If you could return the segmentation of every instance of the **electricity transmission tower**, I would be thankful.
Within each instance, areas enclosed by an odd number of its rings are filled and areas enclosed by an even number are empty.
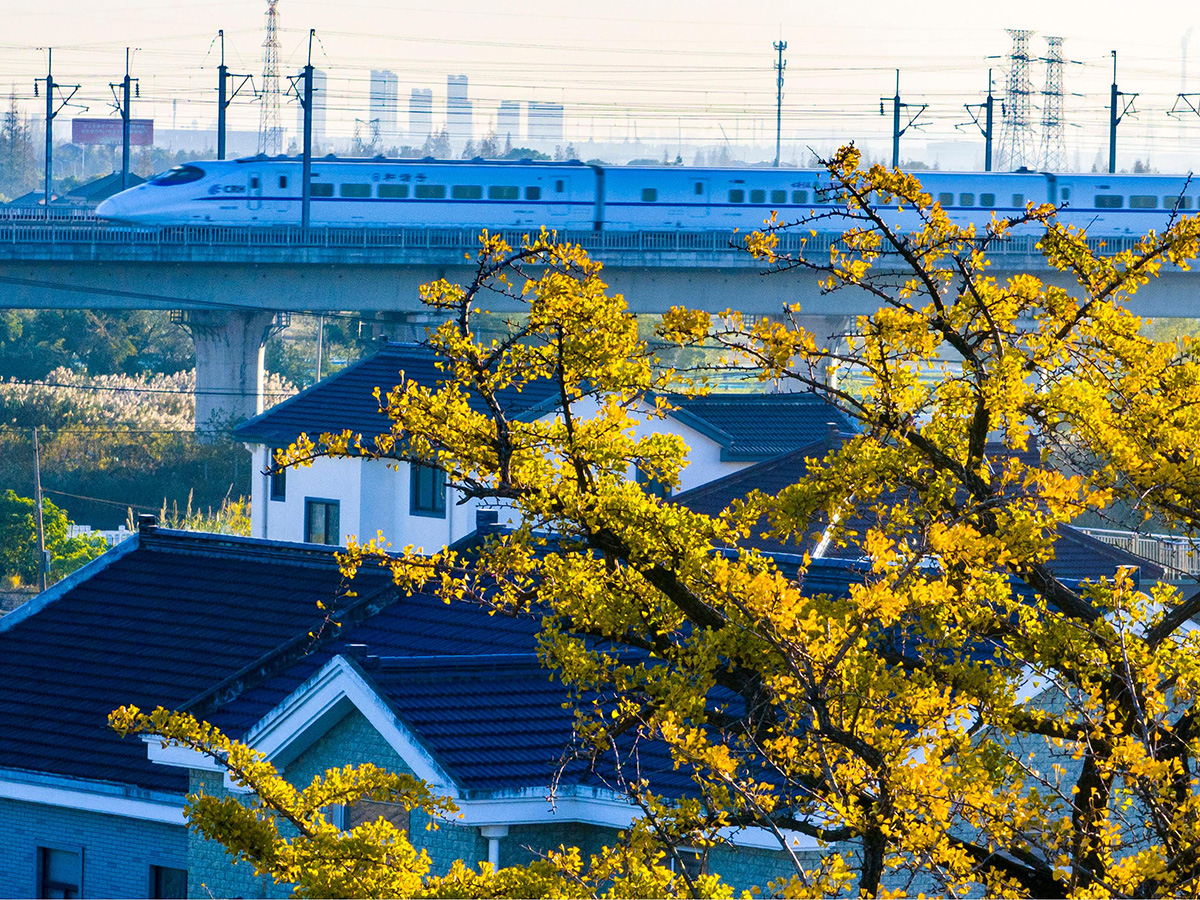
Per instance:
[[[275,156],[282,151],[282,130],[280,117],[279,56],[278,17],[278,0],[267,0],[267,17],[266,36],[263,43],[263,68],[259,131],[258,152]]]
[[[1063,112],[1063,76],[1062,37],[1046,36],[1047,54],[1044,60],[1046,67],[1046,80],[1043,92],[1042,131],[1041,149],[1039,155],[1040,167],[1043,171],[1054,172],[1062,171],[1066,167],[1065,122]]]
[[[1029,69],[1029,40],[1033,32],[1028,30],[1006,29],[1013,39],[1013,48],[1010,61],[1005,100],[1002,106],[1002,122],[998,169],[1002,171],[1010,171],[1034,164],[1034,138],[1030,120],[1030,97],[1032,92]]]

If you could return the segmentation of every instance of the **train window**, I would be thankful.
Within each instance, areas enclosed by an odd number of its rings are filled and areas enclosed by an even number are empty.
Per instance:
[[[157,186],[168,186],[188,183],[196,181],[204,177],[204,170],[196,166],[188,165],[176,166],[165,172],[150,179],[150,184]]]
[[[954,206],[954,194],[952,193],[942,192],[937,195],[937,201],[942,207]]]
[[[1120,195],[1108,194],[1097,194],[1094,198],[1094,204],[1096,208],[1107,209],[1118,209],[1123,207],[1123,199]]]
[[[988,208],[994,208],[996,204],[995,193],[982,193],[979,198],[981,206]]]
[[[792,203],[808,203],[808,192],[804,190],[793,190],[791,195]]]
[[[641,200],[644,202],[657,202],[657,189],[653,188],[643,188],[641,191]]]
[[[488,198],[494,200],[515,200],[519,198],[519,190],[517,186],[510,186],[492,185],[488,187]]]
[[[1025,198],[1023,194],[1012,194],[1012,206],[1022,208],[1025,206]]]
[[[1071,188],[1067,187],[1063,187],[1061,191],[1061,200],[1066,201],[1070,199],[1071,192]]]
[[[1129,207],[1133,209],[1153,209],[1157,208],[1157,197],[1152,195],[1131,195],[1129,199]]]
[[[482,187],[477,185],[453,185],[451,193],[453,199],[468,200],[472,200],[481,199],[483,195]]]
[[[249,180],[251,190],[260,190],[260,178],[257,176],[252,176]]]
[[[382,199],[400,199],[407,198],[409,194],[409,184],[380,184],[377,189],[377,196]]]
[[[750,202],[758,204],[765,203],[766,201],[766,194],[765,190],[759,189],[754,189],[750,191]]]
[[[697,195],[702,195],[704,192],[704,187],[703,182],[695,182],[694,189],[694,193]]]
[[[1163,208],[1174,210],[1192,209],[1192,198],[1184,196],[1174,195],[1172,196],[1163,196]]]
[[[975,206],[975,195],[972,193],[960,193],[959,198],[959,205],[966,207]]]
[[[333,185],[329,183],[312,182],[310,188],[310,196],[316,198],[333,197]]]
[[[527,186],[525,189],[525,200],[540,200],[541,194],[541,188],[538,186]]]
[[[278,181],[280,189],[286,189],[288,185],[288,175],[280,175]]]
[[[342,198],[369,198],[371,195],[371,188],[370,184],[362,183],[344,183],[339,186],[339,193]]]
[[[745,191],[742,189],[730,189],[728,196],[729,203],[741,203],[745,202]]]
[[[771,203],[778,203],[782,204],[787,202],[787,190],[771,190]]]
[[[556,192],[560,193],[564,192],[565,188],[565,182],[562,180],[556,180],[555,184],[555,188]]]
[[[428,184],[419,184],[415,186],[415,197],[422,199],[443,199],[447,193],[444,185]]]

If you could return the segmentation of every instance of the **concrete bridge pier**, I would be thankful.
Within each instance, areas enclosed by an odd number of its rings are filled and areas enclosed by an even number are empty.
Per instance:
[[[793,317],[795,323],[810,332],[815,339],[818,347],[826,351],[839,352],[847,349],[846,336],[854,326],[856,320],[855,316],[837,315],[811,315],[801,314]],[[831,387],[837,387],[839,370],[835,362],[829,361],[820,375],[825,383]]]
[[[267,310],[191,309],[175,314],[174,319],[190,331],[194,343],[196,359],[196,430],[200,432],[227,427],[228,423],[251,417],[263,411],[264,371],[264,351],[266,342],[277,325],[277,314]]]

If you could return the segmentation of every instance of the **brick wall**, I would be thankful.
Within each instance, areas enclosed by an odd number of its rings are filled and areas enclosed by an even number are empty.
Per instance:
[[[31,898],[37,895],[37,847],[42,846],[83,850],[83,897],[148,897],[150,865],[186,868],[188,856],[186,828],[180,826],[0,798],[0,897]]]

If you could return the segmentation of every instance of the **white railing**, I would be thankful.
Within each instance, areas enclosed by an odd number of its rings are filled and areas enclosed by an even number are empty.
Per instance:
[[[1200,540],[1165,534],[1155,534],[1096,528],[1079,528],[1085,534],[1162,566],[1172,572],[1187,575],[1200,575]]]
[[[328,248],[471,252],[479,247],[479,228],[395,227],[332,227],[217,225],[122,226],[100,222],[89,215],[48,220],[36,217],[0,216],[0,244],[40,247],[63,245],[178,247]],[[606,254],[707,254],[747,259],[742,236],[723,231],[678,230],[660,231],[562,231],[557,232],[558,239],[579,244],[589,251]],[[781,232],[778,249],[785,254],[806,250],[810,255],[825,253],[840,240],[837,233]],[[1032,262],[1040,258],[1036,236],[1012,236],[992,249],[993,256],[1023,257]],[[1134,238],[1089,239],[1094,250],[1112,254],[1133,246]],[[504,229],[499,232],[513,245],[530,231],[525,229]]]
[[[115,546],[137,533],[129,530],[123,525],[114,530],[94,529],[90,526],[73,524],[68,526],[68,538],[83,536],[98,535],[104,538],[110,547]]]

